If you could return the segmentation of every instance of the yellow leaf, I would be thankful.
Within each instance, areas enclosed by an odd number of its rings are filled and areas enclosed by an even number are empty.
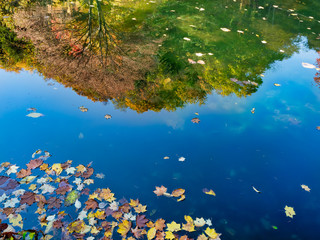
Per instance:
[[[119,224],[119,227],[117,231],[119,233],[123,236],[121,237],[125,237],[126,236],[128,232],[131,228],[132,223],[130,221],[126,220],[123,221],[123,222]]]
[[[177,222],[172,221],[171,223],[167,223],[167,231],[173,232],[178,231],[182,230],[181,229],[181,225],[176,223]]]
[[[101,210],[97,210],[97,211],[94,215],[96,218],[101,220],[105,219],[105,211]]]
[[[148,240],[150,240],[154,238],[156,234],[156,229],[157,228],[153,227],[152,228],[151,227],[147,233],[147,236]]]
[[[132,207],[134,207],[138,206],[139,202],[138,198],[137,200],[130,199],[130,203],[128,204]]]
[[[181,195],[181,196],[178,200],[177,198],[177,202],[179,202],[185,200],[185,195]]]
[[[306,191],[310,192],[311,189],[306,185],[302,184],[301,186],[303,190],[304,189]]]
[[[55,171],[56,175],[60,175],[62,171],[61,164],[59,163],[54,164],[52,166],[52,170]]]
[[[146,205],[144,206],[141,204],[138,205],[138,206],[134,208],[137,213],[142,213],[147,211],[146,208],[147,206]]]
[[[29,187],[30,190],[34,191],[37,187],[37,185],[35,184],[31,184]]]
[[[9,222],[13,225],[11,226],[17,226],[21,228],[21,229],[23,228],[23,224],[21,215],[19,214],[15,215],[11,214],[7,217],[9,218]]]
[[[112,202],[117,199],[115,198],[114,197],[114,192],[113,194],[109,188],[105,189],[102,189],[100,193],[100,197],[109,202]]]
[[[205,231],[205,232],[210,238],[214,239],[218,237],[219,235],[220,234],[216,233],[215,229],[210,229],[208,226],[206,230]]]
[[[209,191],[205,191],[204,193],[209,195],[216,196],[215,192],[211,189]]]
[[[78,172],[82,173],[86,171],[86,167],[84,165],[80,164],[80,165],[75,168],[77,168],[77,172]]]
[[[289,218],[293,218],[294,214],[295,216],[296,214],[293,208],[292,207],[288,207],[286,204],[285,208],[285,212],[286,216],[291,217]]]
[[[208,238],[204,235],[206,234],[202,234],[198,236],[197,240],[207,240]]]
[[[170,231],[166,231],[165,234],[166,234],[165,239],[171,239],[169,240],[175,239],[175,238],[174,234]]]

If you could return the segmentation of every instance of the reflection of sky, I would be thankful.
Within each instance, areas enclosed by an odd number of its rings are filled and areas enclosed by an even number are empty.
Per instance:
[[[218,231],[223,232],[225,239],[287,239],[294,234],[303,239],[315,239],[313,233],[319,230],[312,228],[319,223],[319,205],[320,189],[318,188],[320,167],[318,154],[319,134],[315,127],[320,125],[320,90],[313,82],[315,70],[302,68],[301,62],[314,63],[317,55],[314,51],[297,53],[289,59],[275,64],[272,69],[264,73],[263,82],[257,92],[245,98],[225,97],[215,94],[208,96],[205,106],[189,105],[174,112],[163,111],[159,113],[149,112],[138,114],[130,110],[123,111],[114,109],[112,104],[94,103],[57,83],[51,86],[36,74],[0,72],[0,122],[1,126],[0,157],[1,161],[10,161],[21,166],[29,161],[32,153],[37,149],[49,150],[53,155],[49,163],[72,159],[76,163],[86,163],[93,161],[98,172],[103,172],[107,177],[103,180],[95,180],[98,187],[110,186],[119,199],[123,196],[140,199],[149,206],[149,210],[158,209],[154,217],[163,217],[169,220],[182,220],[184,214],[190,214],[194,217],[211,217]],[[187,193],[185,202],[177,203],[171,199],[158,197],[153,194],[154,187],[163,184],[171,190],[179,187],[186,188]],[[292,221],[284,216],[283,209],[285,205],[293,206],[298,214]],[[34,107],[46,116],[38,119],[26,118],[28,107]],[[201,188],[213,188],[218,195],[214,198],[203,194]],[[310,185],[311,193],[303,192],[299,184]],[[199,125],[191,123],[197,111],[201,120]],[[263,192],[258,195],[251,189],[252,184]],[[83,105],[90,110],[85,113],[81,112],[78,107]],[[112,114],[112,120],[104,120],[104,114]],[[184,156],[187,160],[183,163],[178,161],[179,156]],[[271,229],[271,225],[279,226],[277,232]],[[250,112],[252,107],[256,108],[255,115]],[[273,83],[279,83],[282,87],[276,87]],[[164,160],[163,156],[169,156],[170,160]]]

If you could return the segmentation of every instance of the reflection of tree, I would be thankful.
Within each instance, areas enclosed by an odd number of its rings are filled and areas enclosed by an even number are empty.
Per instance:
[[[131,108],[138,112],[148,111],[173,110],[189,103],[203,103],[207,95],[214,91],[225,96],[233,94],[239,97],[244,97],[254,93],[262,82],[261,74],[275,62],[290,56],[299,49],[296,41],[299,36],[307,36],[309,47],[316,48],[317,42],[315,35],[306,27],[305,23],[315,31],[319,28],[319,24],[310,18],[305,18],[303,23],[300,18],[289,15],[286,10],[273,8],[269,1],[243,1],[239,2],[227,1],[167,1],[152,8],[143,2],[136,2],[134,6],[123,3],[104,4],[98,0],[82,0],[82,5],[68,5],[66,10],[61,3],[51,6],[49,13],[41,5],[31,10],[18,10],[14,15],[15,30],[20,37],[29,38],[37,51],[35,68],[45,77],[55,79],[94,100],[106,101],[111,98],[118,108]],[[303,16],[314,14],[313,0],[307,6],[295,3],[296,11]],[[114,63],[120,68],[106,70],[101,64],[105,62]],[[120,41],[119,36],[113,33],[115,28],[124,33]],[[223,32],[219,28],[228,28],[232,32]],[[121,45],[123,52],[118,51],[117,45]],[[259,5],[265,6],[263,10],[258,10]],[[262,39],[268,43],[262,44]],[[158,49],[157,44],[163,45]],[[156,58],[152,57],[156,53]]]

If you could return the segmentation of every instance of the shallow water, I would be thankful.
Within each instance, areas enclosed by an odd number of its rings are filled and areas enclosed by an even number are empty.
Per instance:
[[[24,71],[17,73],[0,70],[0,121],[1,127],[0,149],[0,160],[22,165],[29,162],[32,153],[37,149],[47,150],[54,156],[48,160],[52,163],[72,159],[76,165],[92,162],[97,172],[105,173],[106,177],[95,182],[95,187],[110,187],[117,197],[136,198],[148,205],[149,212],[155,209],[153,218],[166,218],[168,222],[172,220],[183,221],[184,214],[212,219],[213,225],[222,235],[221,239],[318,239],[320,219],[319,198],[320,200],[318,150],[320,134],[316,127],[320,125],[320,89],[314,78],[318,70],[303,68],[302,62],[315,64],[320,54],[314,50],[319,48],[319,42],[310,50],[306,37],[302,37],[294,46],[299,49],[285,58],[275,58],[263,72],[259,72],[262,81],[256,90],[244,97],[239,98],[234,93],[224,96],[217,90],[212,89],[206,97],[202,105],[185,101],[184,106],[173,111],[162,110],[158,112],[150,111],[139,113],[129,108],[119,108],[117,100],[105,102],[95,102],[77,93],[52,79],[45,79],[36,72]],[[168,189],[186,188],[186,200],[181,203],[169,198],[157,197],[153,192],[155,186],[165,185]],[[26,117],[29,107],[34,107],[45,116],[35,119]],[[293,219],[286,217],[284,210],[285,205],[294,207],[297,215]],[[213,189],[216,193],[216,197],[202,193],[203,188]],[[308,185],[312,190],[308,193],[301,188],[301,184]],[[80,112],[79,106],[87,107],[89,112]],[[197,124],[190,121],[197,116],[201,121]],[[104,114],[109,114],[113,117],[108,120],[104,119]],[[261,191],[260,195],[253,190],[252,186]],[[186,157],[184,162],[177,161],[181,157]]]

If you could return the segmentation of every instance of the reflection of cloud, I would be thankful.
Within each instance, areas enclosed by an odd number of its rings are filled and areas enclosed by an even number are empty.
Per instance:
[[[302,122],[293,115],[291,114],[284,114],[279,112],[281,111],[277,109],[274,111],[275,115],[273,115],[274,120],[277,121],[286,122],[287,124],[287,122],[293,125],[298,125]]]
[[[213,110],[217,112],[228,111],[232,111],[237,113],[241,113],[245,111],[246,111],[246,103],[245,99],[241,99],[235,96],[231,96],[225,97],[215,94],[213,94],[209,96],[207,101],[206,106],[208,109]]]

